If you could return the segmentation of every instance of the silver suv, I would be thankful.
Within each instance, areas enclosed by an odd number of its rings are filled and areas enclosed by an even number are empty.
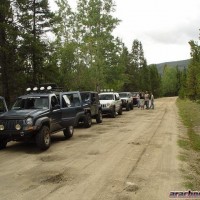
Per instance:
[[[100,103],[102,108],[102,112],[103,114],[107,114],[111,115],[111,117],[115,118],[116,116],[116,114],[122,115],[122,102],[118,93],[114,92],[102,92],[104,93],[100,93],[99,96]]]
[[[133,110],[133,103],[132,96],[131,92],[120,92],[119,95],[122,101],[122,108],[126,108],[127,111],[132,110]]]

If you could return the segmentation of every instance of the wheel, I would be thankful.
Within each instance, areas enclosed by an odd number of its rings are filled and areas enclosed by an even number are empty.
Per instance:
[[[114,107],[111,113],[111,117],[114,118],[116,117],[116,112]]]
[[[130,104],[130,109],[133,110],[134,106],[133,107],[133,103]]]
[[[120,106],[120,108],[118,112],[119,115],[122,115],[122,106]]]
[[[36,143],[38,147],[42,150],[45,150],[49,148],[51,143],[51,140],[49,127],[45,126],[42,126],[42,127],[36,136]]]
[[[68,139],[72,137],[73,136],[74,128],[73,126],[70,126],[66,128],[63,132],[66,139]]]
[[[126,107],[126,111],[130,111],[130,105],[127,103]]]
[[[6,148],[7,142],[7,140],[5,139],[1,139],[0,142],[0,150]]]
[[[91,127],[92,123],[91,113],[90,115],[90,113],[86,113],[86,115],[84,119],[84,127],[87,128]]]
[[[100,109],[99,111],[96,118],[96,122],[98,123],[102,123],[103,118],[102,115],[102,111]]]

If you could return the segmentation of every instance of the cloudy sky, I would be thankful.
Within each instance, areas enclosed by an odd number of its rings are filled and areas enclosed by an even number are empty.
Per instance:
[[[122,39],[122,40],[130,51],[131,49],[133,40],[138,39],[143,44],[144,55],[147,60],[148,64],[182,60],[190,58],[190,47],[188,43],[191,40],[199,41],[200,17],[200,0],[114,0],[115,4],[116,4],[114,16],[121,20],[121,22],[115,30],[114,35]],[[74,9],[76,0],[68,0],[69,3]],[[54,0],[50,0],[52,6]]]

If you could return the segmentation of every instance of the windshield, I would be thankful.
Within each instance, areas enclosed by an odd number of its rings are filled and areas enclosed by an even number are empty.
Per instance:
[[[49,104],[48,97],[29,97],[27,98],[18,98],[11,109],[13,110],[24,109],[45,109],[49,108]]]
[[[99,100],[113,100],[114,99],[112,94],[100,94],[99,96]]]
[[[128,97],[128,94],[126,93],[119,93],[119,95],[121,98],[126,97]]]

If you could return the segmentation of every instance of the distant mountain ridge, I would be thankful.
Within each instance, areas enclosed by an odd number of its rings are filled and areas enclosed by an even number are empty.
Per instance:
[[[166,65],[172,67],[177,67],[177,65],[179,70],[183,70],[188,67],[190,60],[191,59],[187,59],[187,60],[174,61],[161,63],[157,64],[156,65],[159,73],[162,74],[163,72],[164,65],[165,67]]]

